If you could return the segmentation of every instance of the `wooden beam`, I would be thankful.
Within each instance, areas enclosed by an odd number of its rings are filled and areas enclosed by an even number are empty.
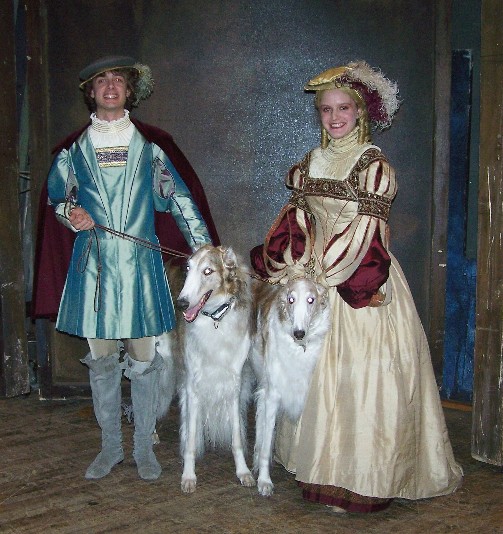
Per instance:
[[[445,323],[445,296],[447,253],[448,194],[449,174],[450,142],[450,121],[451,61],[451,0],[441,0],[435,3],[435,105],[434,126],[432,208],[432,233],[430,275],[430,311],[429,336],[432,360],[437,379],[440,383],[443,366]]]
[[[25,289],[19,207],[18,164],[18,135],[16,105],[16,82],[14,2],[5,2],[0,19],[0,47],[2,51],[2,60],[0,64],[0,99],[3,103],[3,110],[0,116],[0,130],[2,134],[2,143],[0,143],[0,164],[2,183],[2,192],[0,196],[0,382],[0,395],[9,397],[29,392],[28,354],[25,324],[25,303],[24,299]]]
[[[50,163],[49,132],[49,119],[48,115],[49,105],[47,35],[47,12],[44,0],[32,0],[26,3],[26,23],[28,62],[27,72],[29,95],[30,137],[30,167],[33,229],[33,236],[37,235],[38,206],[41,189],[47,175]]]
[[[48,137],[49,125],[49,109],[47,33],[47,12],[45,0],[30,0],[26,4],[26,29],[27,67],[28,103],[29,115],[29,133],[30,181],[32,236],[34,258],[36,261],[36,249],[39,238],[38,218],[39,214],[40,193],[48,172],[50,161],[50,153]],[[37,380],[40,392],[45,392],[52,379],[52,374],[45,344],[44,329],[41,323],[45,324],[45,320],[38,319],[34,328],[36,340],[37,368]]]
[[[475,353],[474,366],[473,426],[472,431],[472,457],[494,465],[503,465],[503,253],[503,195],[502,191],[503,177],[503,51],[501,45],[503,41],[503,3],[499,0],[482,0],[481,74],[481,114],[478,219],[477,290]]]

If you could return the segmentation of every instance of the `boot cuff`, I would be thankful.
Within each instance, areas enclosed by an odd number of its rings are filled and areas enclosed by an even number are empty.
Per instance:
[[[142,362],[134,359],[129,356],[129,354],[126,354],[125,359],[126,364],[124,374],[128,379],[135,378],[138,376],[146,375],[152,372],[160,370],[164,367],[164,361],[162,357],[157,353],[156,353],[152,361]]]
[[[80,359],[81,363],[87,365],[95,374],[100,375],[108,374],[115,370],[116,368],[120,367],[119,361],[120,355],[116,353],[96,359],[92,359],[91,353],[89,353],[82,359]]]

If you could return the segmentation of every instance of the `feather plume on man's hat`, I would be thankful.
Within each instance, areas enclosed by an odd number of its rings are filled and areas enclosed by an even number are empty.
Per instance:
[[[105,72],[126,69],[130,69],[134,70],[138,73],[138,77],[134,85],[134,95],[133,106],[137,106],[141,100],[147,99],[153,93],[154,82],[150,67],[146,65],[136,62],[133,57],[125,56],[106,56],[93,62],[80,71],[79,75],[80,81],[79,88],[83,89],[85,85],[97,76]]]

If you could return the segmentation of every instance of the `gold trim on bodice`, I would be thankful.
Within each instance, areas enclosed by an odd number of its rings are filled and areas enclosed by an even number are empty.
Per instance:
[[[342,181],[323,178],[313,178],[309,176],[309,165],[311,153],[307,154],[298,166],[300,174],[300,189],[294,189],[289,203],[311,214],[306,196],[321,196],[358,202],[358,214],[373,216],[386,221],[388,220],[392,200],[381,195],[360,190],[359,185],[359,173],[375,161],[388,162],[380,151],[374,148],[370,148],[362,154],[346,179]]]

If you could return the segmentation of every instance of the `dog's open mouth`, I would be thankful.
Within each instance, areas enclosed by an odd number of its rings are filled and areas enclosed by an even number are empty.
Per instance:
[[[200,301],[194,306],[184,311],[183,314],[185,320],[190,323],[194,321],[197,317],[199,313],[209,298],[213,290],[211,290],[204,294]]]

